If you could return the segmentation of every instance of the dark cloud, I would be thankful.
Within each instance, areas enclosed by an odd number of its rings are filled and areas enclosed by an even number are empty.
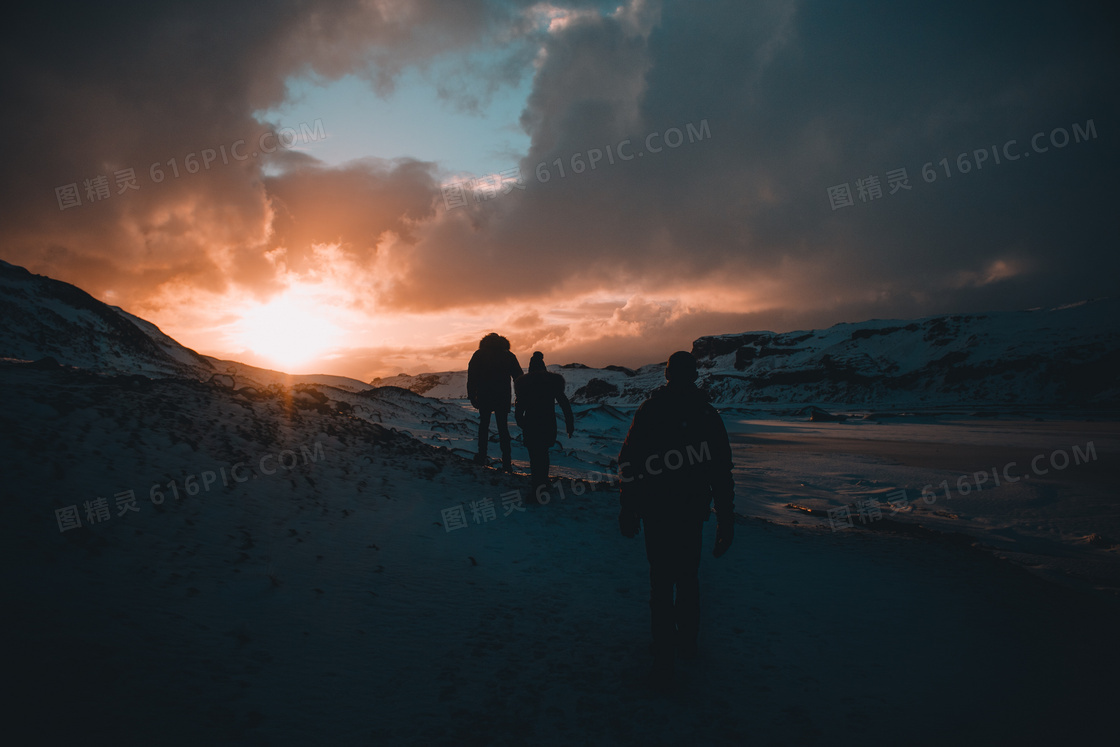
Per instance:
[[[284,101],[286,77],[307,71],[328,79],[356,71],[387,90],[402,67],[439,52],[474,43],[510,10],[484,2],[291,2],[270,3],[178,2],[23,6],[5,27],[0,76],[7,110],[14,113],[12,134],[0,141],[5,177],[0,185],[1,239],[7,259],[81,284],[96,294],[110,291],[135,300],[154,293],[163,285],[178,283],[219,290],[232,283],[267,292],[274,263],[264,259],[277,240],[310,241],[333,233],[357,248],[384,230],[402,231],[402,222],[422,216],[438,191],[420,164],[356,164],[328,175],[282,150],[265,153],[276,141],[262,140],[275,126],[257,120],[253,113]],[[367,197],[378,201],[330,230],[313,227],[310,210],[324,210],[324,195],[337,196],[352,189],[350,204]],[[60,211],[54,188],[76,183],[83,205]],[[110,196],[93,202],[86,196],[84,181],[106,177]],[[133,168],[139,189],[118,194],[115,172]],[[187,154],[201,162],[205,150],[215,153],[206,168],[188,174]],[[282,169],[282,176],[266,178],[266,162]],[[335,203],[329,217],[341,218],[343,204]],[[272,226],[274,204],[279,207],[280,225]],[[238,141],[243,160],[234,159],[233,148]]]
[[[317,243],[337,243],[361,263],[376,253],[377,244],[389,231],[405,241],[413,240],[414,225],[433,216],[435,195],[438,187],[432,176],[430,164],[407,159],[391,163],[366,159],[337,168],[326,168],[312,164],[285,171],[281,176],[265,179],[265,186],[274,210],[272,243],[288,248],[289,263],[300,269],[297,259],[306,260],[308,248]]]
[[[855,7],[823,3],[710,3],[703,6],[667,1],[647,29],[624,18],[582,17],[549,38],[522,123],[533,137],[531,153],[520,163],[530,188],[441,223],[417,246],[409,282],[397,289],[396,303],[421,307],[554,292],[576,277],[581,288],[663,285],[719,277],[735,278],[748,288],[760,278],[784,277],[789,303],[830,308],[871,296],[882,299],[882,313],[917,307],[931,312],[977,302],[1021,307],[1111,292],[1117,231],[1107,206],[1117,195],[1109,165],[1115,161],[1116,75],[1115,19],[1094,5],[1006,5],[870,3]],[[709,124],[711,138],[628,161],[558,178],[555,162],[632,137],[635,151],[649,132],[661,146],[667,128]],[[982,274],[995,261],[1029,274],[1029,281],[976,292],[953,281],[962,273]],[[847,182],[857,196],[856,179],[877,175],[884,197],[831,211],[826,188]],[[996,165],[990,148],[1015,140],[1011,153],[1029,150],[1032,135],[1057,129],[1071,144]],[[912,189],[889,195],[886,171],[905,167]],[[957,155],[986,150],[981,168],[958,174]],[[1097,138],[1075,144],[1074,124],[1084,128],[1092,119]],[[931,184],[922,178],[925,163],[933,163],[941,176]],[[534,180],[537,163],[553,173],[547,185]],[[812,267],[799,281],[786,270],[797,265]],[[485,269],[500,263],[507,271],[493,274]],[[471,249],[444,255],[449,246]],[[939,170],[947,157],[951,177]],[[448,256],[451,266],[431,260]]]

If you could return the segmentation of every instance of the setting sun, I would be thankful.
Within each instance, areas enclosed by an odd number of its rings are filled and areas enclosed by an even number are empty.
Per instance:
[[[323,304],[311,295],[296,289],[290,289],[265,304],[257,304],[245,311],[234,325],[233,335],[239,344],[289,373],[300,373],[296,369],[311,363],[334,346],[340,330],[323,315]]]

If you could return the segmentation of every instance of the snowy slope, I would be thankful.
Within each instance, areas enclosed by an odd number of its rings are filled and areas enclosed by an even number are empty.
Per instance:
[[[269,369],[262,368],[239,362],[215,358],[211,356],[202,356],[213,366],[217,382],[236,389],[244,386],[265,387],[276,385],[284,386],[303,385],[320,385],[353,392],[366,391],[374,387],[369,384],[349,377],[327,374],[301,374],[295,375]]]
[[[203,355],[183,346],[150,322],[116,307],[102,303],[75,286],[43,276],[34,275],[19,267],[0,261],[0,313],[4,322],[0,332],[0,358],[35,361],[49,356],[61,364],[103,373],[143,375],[149,377],[178,377],[214,382],[233,389],[317,384],[355,392],[371,389],[370,385],[348,377],[325,374],[294,375]]]
[[[198,379],[209,377],[213,371],[213,364],[202,356],[180,345],[147,322],[97,300],[75,286],[42,276],[33,275],[22,268],[0,261],[0,357],[29,360],[51,357],[61,364],[97,371],[155,376],[174,376]]]
[[[179,378],[208,384],[213,390],[231,394],[237,402],[286,401],[294,407],[326,413],[339,413],[407,433],[429,445],[449,449],[461,456],[472,456],[477,448],[477,413],[459,404],[422,396],[394,386],[375,387],[347,377],[325,374],[295,375],[201,355],[179,344],[150,322],[98,301],[70,284],[31,274],[7,263],[0,264],[0,308],[5,322],[0,332],[0,359],[31,362],[49,356],[64,366],[71,366],[104,375],[137,375],[147,378]],[[603,439],[602,434],[590,434],[581,426],[583,449],[558,457],[557,466],[566,464],[573,474],[608,465],[591,441]],[[499,453],[496,442],[492,454]]]
[[[765,332],[698,338],[693,347],[705,370],[709,389],[718,401],[728,403],[788,402],[793,401],[871,405],[944,405],[979,404],[1116,406],[1120,401],[1120,299],[1111,299],[1048,310],[931,317],[917,320],[873,320],[857,324],[838,324],[828,329],[778,334]]]

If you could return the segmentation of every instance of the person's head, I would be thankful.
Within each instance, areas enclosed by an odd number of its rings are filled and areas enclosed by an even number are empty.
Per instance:
[[[510,345],[508,339],[496,333],[492,332],[482,338],[479,344],[480,349],[499,349],[510,350]]]
[[[542,352],[537,351],[532,354],[528,368],[529,372],[540,371],[545,371],[546,369]]]
[[[674,383],[690,383],[695,381],[698,375],[697,362],[695,357],[688,351],[677,351],[670,356],[666,365],[665,374],[667,381]]]

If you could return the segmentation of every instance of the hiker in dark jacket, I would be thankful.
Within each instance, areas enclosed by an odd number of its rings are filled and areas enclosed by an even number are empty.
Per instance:
[[[473,354],[468,367],[467,392],[470,402],[479,412],[480,417],[476,463],[486,464],[490,421],[492,413],[496,418],[504,472],[512,472],[511,447],[508,419],[511,404],[511,382],[520,377],[523,371],[506,338],[495,333],[488,333],[480,342],[478,350]]]
[[[713,554],[718,558],[729,548],[734,536],[733,511],[734,488],[731,451],[726,429],[718,412],[709,404],[706,394],[696,387],[697,361],[689,352],[681,351],[671,355],[666,368],[667,384],[654,391],[636,413],[618,458],[620,474],[620,531],[625,537],[634,537],[644,525],[646,552],[650,567],[650,604],[655,676],[663,681],[672,675],[674,655],[690,658],[696,654],[699,622],[699,570],[703,526],[710,514],[713,498],[717,517],[716,539]]]
[[[514,385],[516,394],[515,419],[523,434],[524,444],[529,454],[531,478],[534,493],[549,482],[549,449],[555,443],[557,436],[555,406],[558,402],[564,414],[567,436],[571,437],[574,430],[574,419],[570,403],[564,391],[565,381],[562,374],[547,372],[542,352],[533,352],[529,365],[529,372],[516,380]]]

